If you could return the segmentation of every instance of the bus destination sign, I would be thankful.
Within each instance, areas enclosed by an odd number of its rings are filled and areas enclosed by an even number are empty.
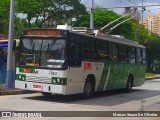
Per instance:
[[[54,37],[58,37],[62,36],[61,31],[57,30],[29,30],[28,32],[27,30],[26,36],[47,36]]]

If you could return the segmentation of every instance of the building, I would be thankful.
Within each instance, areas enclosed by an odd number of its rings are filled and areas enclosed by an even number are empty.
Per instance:
[[[145,20],[143,22],[144,27],[145,25],[145,28],[149,29],[149,31],[150,31],[159,35],[160,35],[160,13],[154,16],[147,16]]]

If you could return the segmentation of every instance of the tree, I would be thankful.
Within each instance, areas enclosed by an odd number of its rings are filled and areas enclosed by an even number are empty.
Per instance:
[[[40,7],[41,9],[44,4],[38,0],[17,0],[16,5],[16,12],[18,13],[22,13],[27,15],[28,27],[31,28],[31,20],[37,16],[37,15],[41,14]]]
[[[9,18],[10,4],[10,0],[0,0],[0,33],[7,34],[8,30],[9,22]]]
[[[19,38],[20,34],[21,34],[22,30],[24,30],[28,28],[28,24],[26,19],[22,18],[24,19],[18,18],[20,17],[15,17],[14,30],[14,37]]]
[[[64,1],[56,0],[47,0],[47,3],[46,0],[32,0],[34,1],[28,0],[17,0],[17,11],[18,13],[22,13],[27,15],[27,17],[29,28],[31,28],[31,22],[34,18],[35,19],[35,23],[40,29],[45,23],[49,24],[52,23],[52,25],[55,24],[63,23],[69,22],[70,19],[74,17],[77,18],[84,13],[85,13],[85,6],[79,2],[81,1],[79,0],[62,0]]]
[[[9,21],[10,5],[10,0],[0,0],[0,33],[4,34],[4,35],[7,39],[9,26]],[[15,17],[14,29],[15,31],[15,37],[18,37],[20,35],[20,31],[23,29],[26,29],[27,28],[26,24],[26,20],[22,19],[17,16],[17,15],[16,13],[14,17]]]

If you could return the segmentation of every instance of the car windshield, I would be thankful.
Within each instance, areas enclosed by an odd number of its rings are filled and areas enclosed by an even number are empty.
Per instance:
[[[19,56],[20,56],[18,64],[21,65],[29,66],[42,67],[50,67],[54,68],[55,67],[59,67],[57,68],[63,67],[66,59],[66,51],[65,47],[66,45],[66,41],[65,39],[53,38],[23,38],[20,43],[20,45]]]

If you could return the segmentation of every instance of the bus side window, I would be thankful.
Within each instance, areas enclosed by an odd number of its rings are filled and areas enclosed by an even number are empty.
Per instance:
[[[136,48],[136,62],[138,63],[142,63],[142,58],[141,49],[140,48]]]
[[[135,55],[135,51],[134,47],[128,47],[128,62],[131,63],[135,63],[136,62]]]
[[[96,41],[97,54],[96,57],[97,60],[109,60],[109,53],[108,46],[108,42],[104,41]]]
[[[113,61],[117,61],[118,59],[118,48],[117,44],[113,43],[109,43],[109,60]]]
[[[125,45],[119,45],[118,48],[118,61],[121,62],[126,62],[127,60],[127,50]]]
[[[86,40],[84,41],[83,52],[83,59],[86,60],[95,60],[96,56],[95,44],[95,40],[93,39],[88,39],[90,40]]]
[[[142,63],[145,64],[146,62],[146,54],[145,49],[141,49],[142,54],[141,52],[142,56]]]
[[[70,46],[70,60],[71,64],[69,65],[74,66],[81,66],[81,47],[80,43],[76,42],[78,43],[74,42],[76,43],[71,43]]]

